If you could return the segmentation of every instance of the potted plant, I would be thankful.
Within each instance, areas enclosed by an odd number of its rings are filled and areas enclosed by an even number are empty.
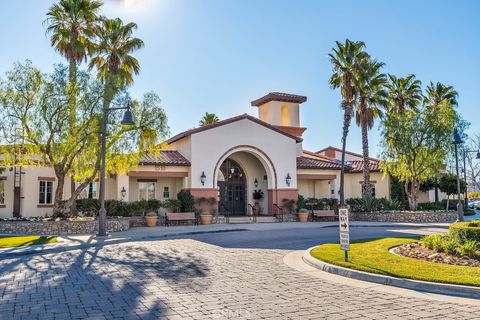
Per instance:
[[[259,203],[260,200],[264,198],[264,192],[260,189],[253,191],[253,196],[252,194],[254,201],[255,199],[255,203],[254,207],[257,214],[259,214],[261,211],[261,207]]]
[[[308,216],[309,214],[307,209],[303,208],[299,210],[298,214],[298,218],[300,222],[307,222],[308,220]]]
[[[206,225],[211,224],[212,220],[212,216],[210,212],[207,212],[205,211],[200,213],[201,224],[204,225]]]
[[[155,227],[157,224],[158,217],[156,213],[154,212],[149,212],[145,214],[145,223],[147,227]]]

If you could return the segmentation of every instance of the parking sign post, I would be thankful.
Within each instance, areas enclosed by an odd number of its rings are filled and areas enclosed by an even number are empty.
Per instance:
[[[340,244],[341,250],[344,250],[344,258],[345,262],[348,262],[348,252],[350,248],[349,233],[349,218],[348,209],[344,208],[340,208],[342,209],[339,209],[339,226],[340,240]]]

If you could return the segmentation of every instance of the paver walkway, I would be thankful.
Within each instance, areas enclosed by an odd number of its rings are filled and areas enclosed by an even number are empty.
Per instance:
[[[282,259],[289,251],[285,250],[241,249],[227,249],[188,239],[174,240],[134,242],[108,245],[102,248],[93,248],[40,255],[20,256],[0,260],[0,319],[7,319],[198,319],[407,319],[431,318],[436,319],[480,319],[480,306],[465,305],[398,296],[326,281],[295,270],[287,266]]]

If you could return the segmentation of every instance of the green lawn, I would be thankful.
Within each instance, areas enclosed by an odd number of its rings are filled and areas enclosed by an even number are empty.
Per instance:
[[[368,272],[397,277],[429,281],[447,283],[480,286],[480,268],[476,267],[457,266],[420,260],[412,258],[398,256],[389,252],[389,248],[402,244],[410,242],[418,241],[418,239],[410,238],[383,238],[381,239],[373,239],[355,242],[350,245],[349,262],[344,262],[344,252],[340,250],[340,244],[326,244],[318,246],[311,251],[312,256],[325,262],[344,267]]]
[[[53,243],[57,242],[57,238],[50,236],[0,236],[0,248],[5,248],[25,246],[37,245],[49,243]]]

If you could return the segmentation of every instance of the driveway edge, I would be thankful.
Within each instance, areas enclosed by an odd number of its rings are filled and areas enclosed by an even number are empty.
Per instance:
[[[346,268],[330,264],[313,257],[309,252],[316,247],[311,247],[303,253],[303,261],[307,264],[326,272],[354,279],[380,284],[409,289],[439,294],[458,296],[473,298],[480,298],[480,287],[450,284],[438,283],[387,276]]]

